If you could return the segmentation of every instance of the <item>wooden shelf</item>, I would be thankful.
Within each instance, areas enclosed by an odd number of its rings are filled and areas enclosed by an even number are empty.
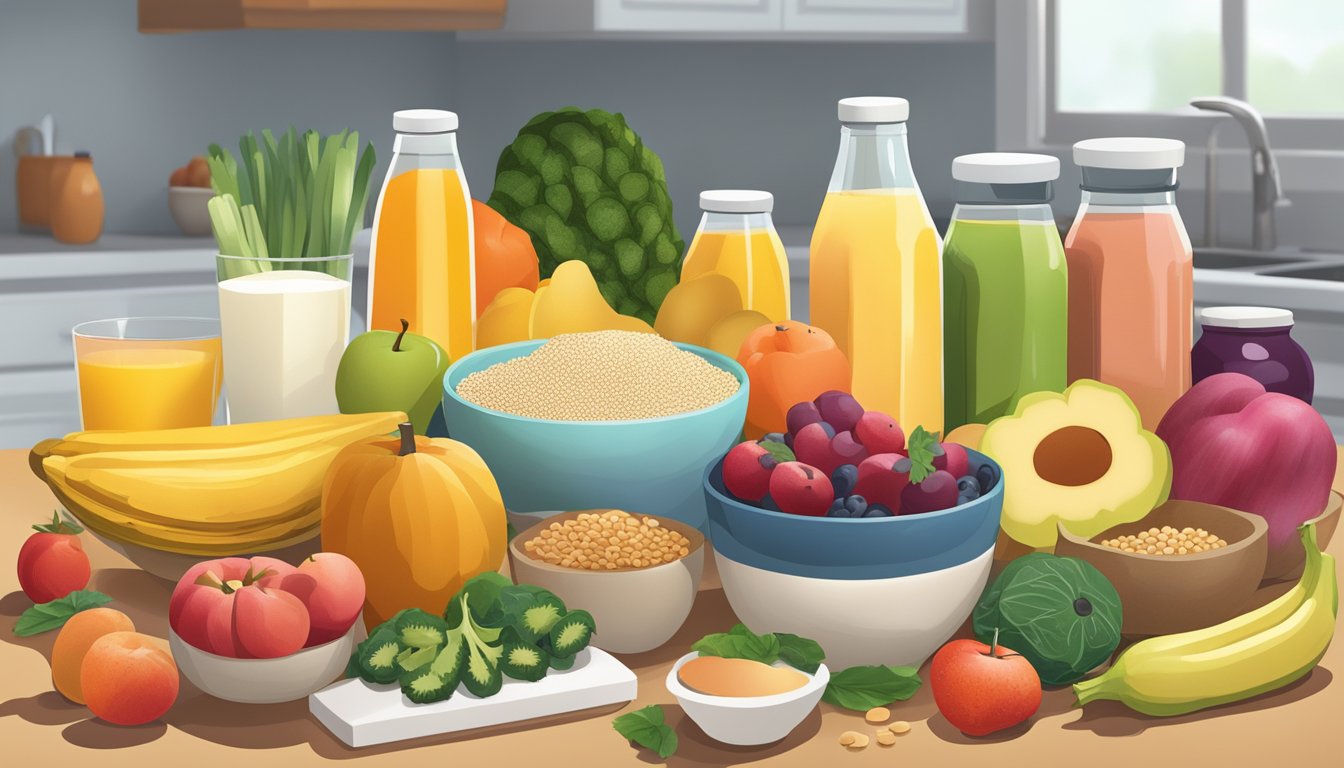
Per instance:
[[[138,0],[139,31],[146,33],[167,33],[235,29],[347,29],[384,30],[470,30],[495,29],[503,24],[508,0]]]

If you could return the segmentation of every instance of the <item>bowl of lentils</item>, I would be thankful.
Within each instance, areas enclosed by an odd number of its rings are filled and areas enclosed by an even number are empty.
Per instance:
[[[652,334],[618,331],[567,334],[487,348],[461,358],[448,369],[444,379],[444,417],[450,436],[471,446],[482,456],[498,482],[505,505],[512,513],[541,518],[566,509],[623,509],[681,522],[703,531],[707,521],[702,485],[704,470],[738,440],[747,414],[748,375],[736,361],[708,349],[670,342]]]

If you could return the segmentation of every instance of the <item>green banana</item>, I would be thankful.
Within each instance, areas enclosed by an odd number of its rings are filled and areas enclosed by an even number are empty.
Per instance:
[[[1299,529],[1307,558],[1302,576],[1295,588],[1265,606],[1212,627],[1140,641],[1123,652],[1112,667],[1100,676],[1073,685],[1079,707],[1096,700],[1118,700],[1134,710],[1152,716],[1174,716],[1249,698],[1284,686],[1308,674],[1323,656],[1333,637],[1338,600],[1335,559],[1319,550],[1314,523]]]

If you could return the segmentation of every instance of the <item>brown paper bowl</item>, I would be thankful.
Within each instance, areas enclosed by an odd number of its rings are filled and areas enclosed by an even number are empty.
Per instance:
[[[1089,539],[1073,535],[1061,524],[1055,554],[1083,559],[1096,567],[1111,581],[1120,596],[1123,614],[1121,634],[1133,637],[1167,634],[1208,627],[1234,617],[1247,608],[1260,583],[1268,553],[1266,521],[1259,516],[1200,502],[1171,500],[1159,506],[1141,520],[1114,526]],[[1167,525],[1178,528],[1191,527],[1206,529],[1229,542],[1227,547],[1197,554],[1164,556],[1128,553],[1093,542]]]
[[[1302,575],[1305,557],[1300,538],[1293,536],[1283,546],[1269,552],[1264,573],[1264,579],[1273,581],[1296,580]],[[1316,523],[1318,544],[1322,551],[1326,548],[1338,526],[1344,501],[1344,496],[1332,490],[1324,512],[1312,521]]]

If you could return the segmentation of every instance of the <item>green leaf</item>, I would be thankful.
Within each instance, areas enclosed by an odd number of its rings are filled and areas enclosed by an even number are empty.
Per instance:
[[[51,523],[46,523],[33,525],[32,528],[36,531],[44,533],[50,533],[70,535],[76,535],[83,532],[84,528],[79,525],[72,517],[67,516],[63,517],[59,511],[54,511]]]
[[[762,440],[759,444],[779,463],[790,462],[796,460],[796,456],[792,450],[784,443],[771,440]]]
[[[934,471],[933,460],[935,456],[934,449],[938,443],[938,436],[927,431],[921,426],[917,426],[907,439],[907,454],[911,462],[910,481],[915,484],[919,484]]]
[[[677,734],[665,722],[664,713],[660,705],[651,705],[617,717],[613,722],[613,728],[624,737],[638,745],[654,752],[664,760],[672,756],[676,751],[678,744]]]
[[[821,647],[816,641],[793,634],[787,633],[774,633],[780,648],[779,659],[795,668],[810,674],[815,674],[826,657]]]
[[[916,668],[875,665],[852,667],[832,675],[822,698],[830,704],[850,710],[865,712],[873,707],[884,706],[894,701],[909,699],[919,688],[922,682]]]
[[[707,635],[692,645],[692,649],[704,656],[747,659],[767,664],[771,664],[780,659],[781,644],[774,634],[757,635],[753,633],[744,625],[739,623],[727,632]]]
[[[78,590],[56,600],[31,606],[22,613],[14,627],[14,635],[21,637],[32,636],[60,628],[73,616],[79,612],[104,605],[111,602],[111,597],[99,592],[90,590]]]

